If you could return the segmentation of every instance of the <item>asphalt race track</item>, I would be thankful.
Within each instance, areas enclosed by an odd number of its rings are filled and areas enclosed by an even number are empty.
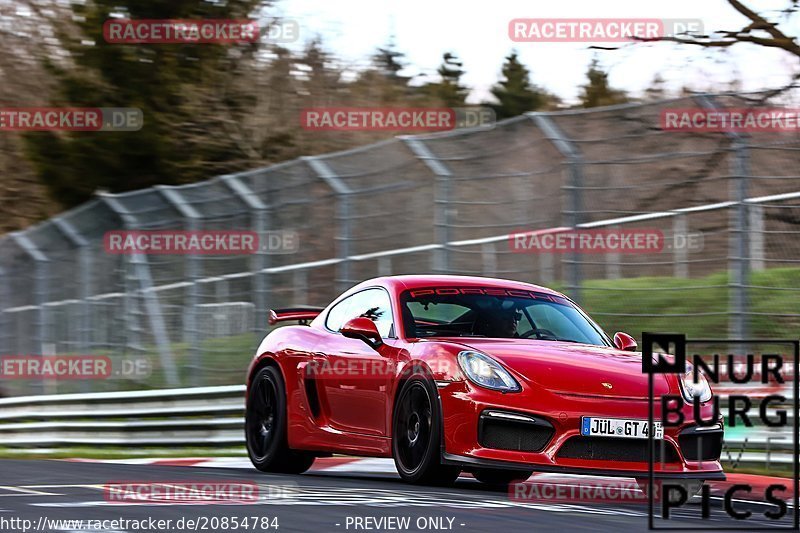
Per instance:
[[[0,530],[7,532],[23,531],[23,520],[29,520],[28,531],[253,531],[275,531],[255,525],[253,517],[277,519],[278,531],[305,531],[319,533],[341,531],[457,531],[504,533],[515,531],[647,531],[647,506],[641,504],[593,503],[546,503],[512,500],[504,490],[490,491],[470,477],[464,476],[452,487],[445,488],[409,486],[384,469],[377,472],[349,471],[346,464],[327,470],[317,470],[301,475],[269,475],[260,473],[241,462],[237,466],[212,468],[139,464],[116,464],[51,460],[1,460],[0,468]],[[176,503],[150,504],[111,502],[105,495],[105,484],[122,481],[153,482],[253,482],[258,484],[261,496],[257,502],[245,504],[196,504]],[[690,504],[677,511],[668,525],[695,530],[710,526],[717,527],[777,528],[790,526],[790,514],[779,522],[763,518],[763,512],[774,507],[756,503],[740,504],[754,513],[745,523],[733,521],[720,509],[720,499],[715,497],[711,517],[704,523],[699,520],[700,504]],[[52,520],[114,520],[120,518],[143,521],[139,525],[112,529],[79,529],[62,524],[52,524]],[[251,517],[246,527],[212,526],[211,517]],[[156,522],[146,523],[151,520],[172,520],[170,529],[149,528]],[[198,520],[190,530],[185,524],[190,518]],[[270,497],[276,487],[280,487],[282,496]],[[381,517],[394,517],[391,522],[379,522]]]

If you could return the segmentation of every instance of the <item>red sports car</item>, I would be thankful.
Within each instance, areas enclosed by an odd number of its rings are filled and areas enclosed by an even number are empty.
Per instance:
[[[400,476],[408,482],[452,483],[463,469],[481,481],[498,485],[526,478],[534,471],[646,478],[648,470],[648,381],[633,337],[619,332],[612,339],[568,297],[549,289],[526,283],[475,277],[425,275],[384,277],[366,281],[350,289],[325,308],[295,308],[270,311],[270,323],[297,321],[301,324],[277,328],[262,341],[250,367],[247,380],[246,443],[253,465],[265,472],[303,473],[318,456],[341,454],[393,458]],[[698,402],[703,419],[711,417],[712,392],[704,377],[694,383],[691,371],[684,376],[657,374],[654,378],[654,395],[675,394],[685,397],[684,422],[675,428],[654,423],[654,475],[696,485],[707,479],[724,478],[719,460],[723,430],[722,424],[699,427],[693,420],[693,402]],[[654,420],[660,420],[660,404],[656,402]]]

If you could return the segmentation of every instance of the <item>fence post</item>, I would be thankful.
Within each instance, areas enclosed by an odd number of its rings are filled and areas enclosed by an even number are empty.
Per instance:
[[[78,345],[81,352],[87,354],[91,352],[91,299],[90,301],[93,265],[89,243],[78,231],[74,226],[60,216],[53,219],[53,224],[77,249],[77,256],[79,275],[78,279],[79,287],[76,296],[80,303],[77,329]],[[89,383],[85,380],[81,380],[81,389],[85,392],[89,390]]]
[[[566,136],[550,117],[548,113],[535,112],[527,114],[542,131],[544,135],[566,159],[568,166],[568,185],[562,188],[568,193],[568,202],[563,211],[564,224],[576,229],[583,221],[583,197],[582,193],[584,184],[583,167],[584,163],[582,155],[571,139]],[[573,250],[563,262],[567,264],[567,291],[573,300],[580,303],[583,277],[579,250]]]
[[[193,253],[185,256],[188,285],[186,291],[186,301],[183,307],[183,341],[188,344],[192,359],[189,369],[189,383],[194,386],[201,386],[203,354],[200,345],[200,331],[197,318],[201,295],[198,281],[202,276],[202,264],[197,254]],[[162,196],[187,222],[189,232],[199,231],[199,222],[203,217],[197,210],[182,197],[178,189],[168,186],[158,185],[154,187]]]
[[[0,265],[0,302],[3,302],[3,307],[0,311],[0,354],[10,354],[12,351],[10,347],[12,338],[9,313],[5,309],[10,306],[10,272],[5,268]]]
[[[34,263],[33,273],[34,277],[34,303],[37,309],[35,342],[37,355],[41,356],[50,351],[48,346],[49,332],[49,318],[46,304],[49,296],[49,259],[23,232],[13,232],[9,235]],[[32,387],[32,392],[44,392],[45,387],[44,378]]]
[[[554,254],[543,251],[542,253],[538,253],[538,258],[539,278],[536,283],[547,285],[553,282],[555,277],[554,268]]]
[[[441,245],[440,249],[434,252],[433,271],[439,273],[450,273],[452,267],[450,254],[451,230],[452,225],[450,204],[451,198],[451,183],[453,174],[449,167],[434,155],[428,146],[419,137],[411,136],[401,136],[400,138],[412,152],[420,160],[434,173],[435,179],[434,220],[434,238],[436,243]]]
[[[392,261],[391,256],[382,256],[378,258],[378,263],[377,267],[379,276],[388,276],[392,275]]]
[[[153,282],[148,262],[142,254],[130,254],[129,263],[134,269],[141,294],[143,298],[151,328],[159,353],[161,363],[168,386],[179,386],[179,381],[160,303],[153,286]],[[117,198],[108,193],[98,193],[98,197],[114,212],[118,215],[123,222],[125,228],[129,229],[137,223],[136,219]]]
[[[305,305],[308,301],[308,273],[306,269],[301,268],[299,269],[295,269],[293,273],[293,278],[294,292],[293,297],[296,305]]]
[[[732,273],[732,316],[731,333],[734,338],[744,339],[748,338],[749,332],[747,316],[748,302],[749,268],[750,264],[749,254],[750,250],[749,241],[749,222],[747,197],[749,185],[749,155],[746,141],[736,133],[734,148],[735,152],[734,163],[735,189],[736,187],[735,232],[733,236]]]
[[[255,314],[254,321],[254,333],[263,332],[266,325],[268,313],[268,304],[270,288],[269,283],[269,275],[266,271],[271,265],[271,257],[261,242],[270,226],[270,209],[236,174],[221,176],[220,180],[250,209],[252,218],[251,223],[252,230],[258,235],[259,243],[259,248],[251,258],[251,270],[254,277],[253,282],[254,287],[253,294]]]
[[[267,324],[267,319],[270,307],[271,285],[270,275],[267,271],[272,265],[272,259],[266,247],[260,241],[265,238],[270,227],[270,215],[267,209],[258,207],[253,213],[252,228],[258,234],[259,242],[259,248],[251,259],[251,268],[254,278],[254,304],[256,316],[254,322],[255,333],[263,332]],[[257,200],[261,203],[260,199],[253,197]]]
[[[336,282],[337,288],[341,293],[352,285],[350,257],[352,253],[351,246],[352,237],[351,226],[351,213],[350,196],[352,192],[348,186],[340,179],[325,161],[316,157],[302,157],[322,180],[329,185],[336,195],[336,213],[338,232],[336,239],[337,257],[341,259],[337,267],[337,277]]]
[[[229,282],[228,278],[221,277],[213,281],[214,289],[214,301],[218,303],[229,302],[230,298]]]
[[[124,291],[122,303],[122,307],[124,328],[124,341],[122,355],[127,355],[129,349],[137,353],[141,353],[145,350],[142,340],[142,334],[143,328],[139,325],[143,320],[143,313],[140,311],[138,299],[143,295],[136,289],[140,288],[140,283],[137,277],[137,267],[133,260],[130,256],[124,264]]]
[[[606,279],[616,280],[622,278],[622,264],[621,266],[622,256],[618,251],[614,251],[605,253],[606,261],[605,269],[606,271]],[[608,229],[613,230],[619,230],[620,226],[613,226]]]
[[[738,132],[730,131],[724,134],[730,139],[733,156],[731,167],[733,180],[731,195],[735,200],[736,204],[730,220],[731,230],[728,259],[729,263],[729,277],[730,311],[729,333],[732,338],[747,339],[749,332],[747,317],[749,274],[749,222],[747,197],[748,193],[750,171],[747,138]],[[707,95],[697,95],[696,99],[702,107],[712,110],[719,109],[713,100]]]
[[[749,215],[750,261],[750,265],[751,271],[760,271],[765,269],[765,210],[763,205],[752,203],[748,204]]]
[[[674,276],[677,278],[689,278],[688,265],[688,255],[689,251],[687,246],[674,246],[673,254],[674,254],[674,266],[673,264]],[[675,236],[680,235],[688,236],[688,222],[685,214],[680,214],[673,217],[672,243],[675,245],[676,241]]]
[[[484,276],[495,277],[497,272],[497,252],[495,243],[492,242],[488,243],[484,243],[481,245],[482,269]]]

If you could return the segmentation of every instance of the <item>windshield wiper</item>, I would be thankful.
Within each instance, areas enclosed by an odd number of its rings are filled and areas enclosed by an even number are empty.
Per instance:
[[[549,337],[538,337],[534,339],[537,340],[556,342],[563,342],[578,343],[582,343],[582,341],[577,341],[577,340],[561,338],[553,337],[547,336]]]

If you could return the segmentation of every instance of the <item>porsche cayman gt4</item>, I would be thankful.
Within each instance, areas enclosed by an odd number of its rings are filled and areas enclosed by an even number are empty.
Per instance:
[[[699,427],[693,419],[695,401],[706,420],[712,411],[712,392],[707,382],[689,383],[686,377],[662,373],[654,376],[654,395],[677,394],[685,398],[683,423],[672,428],[648,423],[648,380],[633,338],[621,332],[610,338],[579,306],[562,294],[537,285],[488,278],[453,276],[393,276],[368,280],[348,290],[325,308],[306,307],[271,310],[270,323],[298,322],[272,330],[261,343],[248,371],[245,434],[250,459],[258,470],[297,474],[309,469],[316,457],[337,454],[393,458],[399,475],[407,482],[445,484],[454,481],[462,470],[470,472],[480,481],[501,484],[527,478],[533,471],[644,478],[648,475],[650,431],[653,435],[654,476],[693,482],[725,478],[719,462],[723,425]],[[660,420],[660,402],[654,402],[655,420]]]

